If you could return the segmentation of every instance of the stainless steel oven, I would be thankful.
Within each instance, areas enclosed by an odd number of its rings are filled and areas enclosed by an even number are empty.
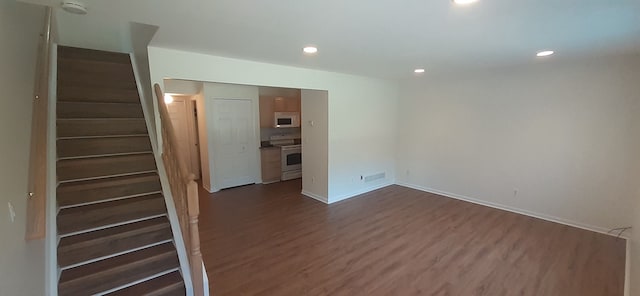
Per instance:
[[[302,176],[302,145],[286,145],[281,147],[281,157],[282,161],[281,165],[282,169],[282,173],[281,180],[289,180],[299,178]]]

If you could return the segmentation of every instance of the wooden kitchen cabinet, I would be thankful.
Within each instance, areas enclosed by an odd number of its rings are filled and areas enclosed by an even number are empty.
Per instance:
[[[261,148],[261,157],[262,179],[263,183],[271,183],[280,181],[281,177],[281,151],[279,147],[271,147],[267,148]]]
[[[272,128],[274,124],[274,112],[301,112],[301,97],[278,97],[260,96],[259,99],[260,127],[263,128]]]
[[[299,97],[297,98],[285,98],[284,102],[285,100],[284,112],[296,112],[300,113],[301,111],[300,99]]]
[[[259,106],[260,128],[272,128],[274,125],[274,118],[275,106],[273,97],[264,97],[262,95],[259,99]]]

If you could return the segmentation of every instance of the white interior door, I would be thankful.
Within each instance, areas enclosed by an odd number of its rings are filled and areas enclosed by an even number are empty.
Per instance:
[[[168,105],[168,112],[177,137],[179,154],[186,167],[199,179],[200,173],[199,158],[197,148],[197,137],[194,136],[195,130],[195,120],[193,112],[193,107],[189,97],[181,97],[175,96],[173,102]]]
[[[255,173],[258,168],[255,167],[258,147],[255,138],[255,126],[254,117],[251,100],[239,99],[214,99],[213,106],[213,118],[214,132],[213,136],[214,180],[214,186],[220,189],[255,183]]]

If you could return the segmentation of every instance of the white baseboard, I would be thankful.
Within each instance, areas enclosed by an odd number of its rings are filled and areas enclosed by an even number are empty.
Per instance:
[[[205,190],[210,193],[214,193],[213,192],[209,187],[204,184],[202,185]]]
[[[203,272],[202,277],[203,275],[203,280],[204,296],[209,296],[210,294],[209,289],[210,291],[209,284],[210,286],[209,281],[207,271],[203,260],[202,264],[202,268]]]
[[[330,200],[329,204],[330,204],[344,200],[361,195],[365,193],[386,187],[394,184],[393,182],[389,181],[383,183],[369,187],[364,188],[360,190],[353,192],[349,194],[338,196],[337,198]]]
[[[316,200],[326,204],[328,204],[327,199],[326,197],[323,197],[319,195],[303,190],[302,190],[301,194]]]
[[[439,190],[418,185],[402,182],[396,182],[396,184],[402,186],[430,193],[451,198],[465,201],[489,207],[507,211],[532,217],[569,226],[613,236],[617,236],[607,232],[610,230],[602,227],[600,227],[586,224],[557,217],[508,206],[503,205],[482,200]],[[619,238],[627,239],[626,235]]]

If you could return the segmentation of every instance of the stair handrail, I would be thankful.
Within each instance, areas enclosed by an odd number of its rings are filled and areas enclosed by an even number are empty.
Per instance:
[[[45,9],[45,19],[43,29],[39,36],[39,40],[34,85],[34,91],[32,107],[32,117],[30,151],[29,163],[27,197],[27,214],[25,236],[26,240],[44,239],[46,233],[47,167],[47,127],[49,103],[49,89],[50,67],[52,15],[52,8],[47,6]]]
[[[161,125],[160,130],[162,137],[162,157],[169,182],[171,192],[175,206],[183,238],[188,255],[193,287],[194,295],[204,295],[202,264],[202,255],[200,249],[200,242],[198,224],[199,211],[198,190],[198,186],[195,181],[195,177],[188,169],[178,150],[177,140],[173,126],[169,116],[163,93],[159,85],[155,83],[154,90],[156,95],[160,118]]]

